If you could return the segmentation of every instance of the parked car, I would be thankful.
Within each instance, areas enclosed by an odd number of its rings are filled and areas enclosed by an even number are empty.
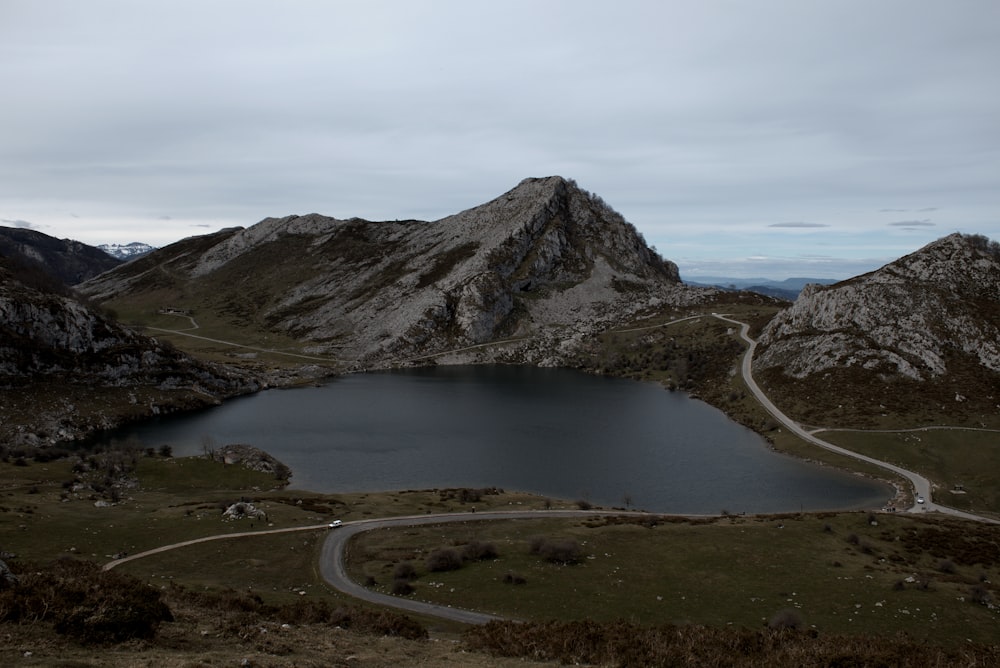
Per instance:
[[[925,501],[924,497],[920,496],[917,496],[916,498],[916,502],[919,504],[923,504],[926,502]]]

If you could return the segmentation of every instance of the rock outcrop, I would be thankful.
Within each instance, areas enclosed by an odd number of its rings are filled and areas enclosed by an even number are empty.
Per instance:
[[[213,460],[228,465],[239,465],[250,470],[274,475],[277,479],[286,483],[291,474],[291,469],[268,453],[258,448],[245,444],[229,444],[217,449],[212,450],[210,454]]]
[[[984,237],[951,234],[876,271],[830,286],[809,286],[792,306],[777,315],[763,330],[755,368],[765,371],[772,369],[797,379],[837,370],[856,370],[887,380],[898,378],[924,382],[948,374],[952,364],[964,364],[1000,375],[1000,246]]]

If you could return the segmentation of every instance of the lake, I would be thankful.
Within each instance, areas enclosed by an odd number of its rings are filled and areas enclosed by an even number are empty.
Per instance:
[[[891,486],[775,453],[757,434],[728,419],[721,411],[678,392],[668,392],[659,385],[590,375],[569,370],[510,366],[440,367],[342,376],[322,386],[268,391],[230,401],[213,409],[151,420],[116,432],[114,438],[137,438],[147,448],[170,443],[176,456],[201,454],[207,444],[248,443],[269,452],[293,469],[292,487],[326,493],[457,487],[498,487],[608,506],[624,506],[626,498],[637,508],[666,513],[773,512],[882,507],[893,494]]]

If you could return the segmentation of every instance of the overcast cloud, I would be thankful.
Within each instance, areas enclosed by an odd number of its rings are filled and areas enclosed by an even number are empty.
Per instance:
[[[56,236],[93,243],[142,241],[158,245],[232,225],[248,226],[265,217],[316,212],[339,217],[436,219],[495,198],[525,177],[560,174],[595,192],[637,226],[664,256],[681,264],[682,275],[847,277],[874,268],[953,231],[1000,236],[1000,4],[994,0],[657,1],[374,1],[0,0],[0,218]]]

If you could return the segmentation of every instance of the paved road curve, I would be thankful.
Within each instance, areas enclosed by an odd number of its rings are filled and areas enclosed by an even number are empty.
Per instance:
[[[415,613],[434,616],[469,624],[484,624],[490,621],[504,618],[493,614],[462,609],[379,593],[358,584],[347,575],[345,565],[345,555],[350,538],[359,533],[380,528],[460,522],[500,520],[635,515],[649,515],[645,513],[630,511],[537,510],[533,511],[495,511],[409,516],[346,522],[339,528],[331,530],[322,548],[320,559],[320,572],[324,580],[339,591],[362,600]]]
[[[777,408],[756,383],[752,375],[752,360],[758,343],[749,334],[749,325],[720,314],[712,314],[717,318],[740,326],[740,335],[749,345],[743,357],[741,368],[743,379],[756,398],[770,414],[790,431],[804,440],[825,449],[875,465],[893,472],[909,480],[913,487],[914,501],[919,495],[925,499],[925,504],[914,504],[907,512],[923,512],[932,510],[972,520],[990,523],[1000,523],[999,521],[937,504],[932,501],[931,485],[928,479],[916,473],[890,463],[873,458],[830,443],[819,438],[807,431]]]

